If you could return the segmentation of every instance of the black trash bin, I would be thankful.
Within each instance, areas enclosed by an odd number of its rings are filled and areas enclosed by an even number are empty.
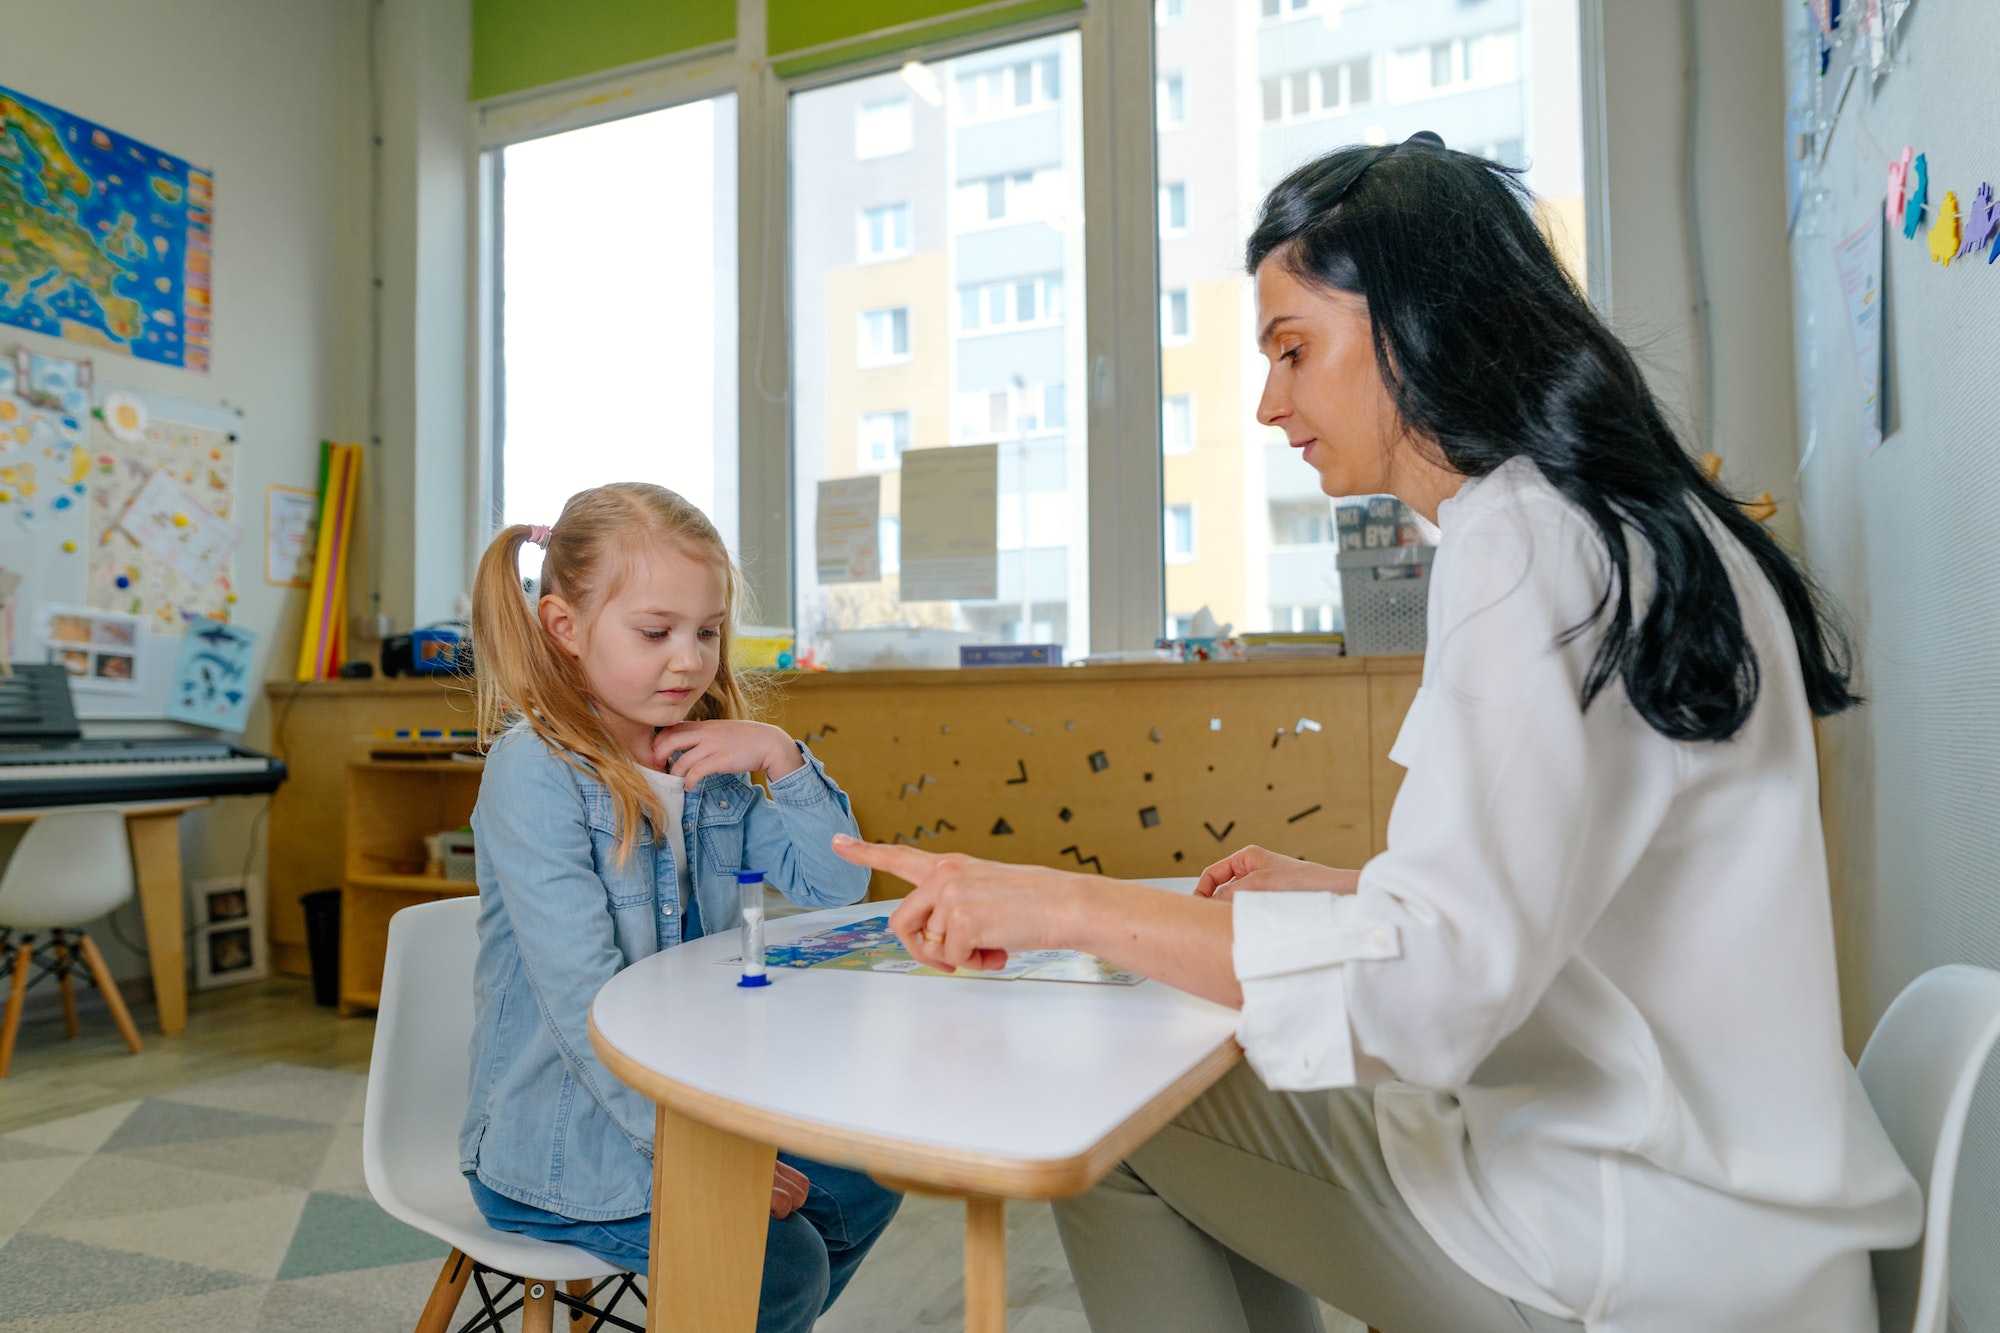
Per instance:
[[[312,982],[315,1001],[320,1006],[337,1006],[339,998],[341,889],[331,888],[304,894],[300,900],[304,912]]]

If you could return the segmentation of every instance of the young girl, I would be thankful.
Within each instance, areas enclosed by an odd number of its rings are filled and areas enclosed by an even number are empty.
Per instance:
[[[812,755],[777,728],[747,720],[743,685],[727,662],[737,576],[717,531],[696,507],[660,486],[620,482],[572,496],[552,528],[510,526],[489,545],[476,575],[473,617],[482,739],[490,745],[474,819],[481,904],[470,1103],[461,1138],[461,1164],[478,1207],[495,1228],[574,1245],[630,1270],[647,1271],[654,1108],[603,1066],[587,1039],[587,1010],[601,985],[634,961],[737,920],[736,871],[757,868],[791,901],[821,908],[861,898],[868,874],[831,855],[830,835],[856,832],[848,800]],[[896,1209],[900,1198],[858,1173],[782,1154],[775,1172],[758,1333],[803,1333],[836,1298]],[[517,557],[526,540],[545,546],[538,604],[524,596]],[[768,797],[749,782],[756,769],[769,777]]]

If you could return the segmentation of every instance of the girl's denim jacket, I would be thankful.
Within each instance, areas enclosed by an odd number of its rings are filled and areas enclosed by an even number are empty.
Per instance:
[[[607,786],[580,771],[523,725],[496,742],[487,758],[473,821],[480,906],[469,1105],[460,1140],[461,1168],[501,1195],[578,1220],[606,1222],[648,1213],[654,1117],[653,1105],[610,1073],[588,1043],[587,1014],[598,989],[623,968],[683,939],[674,845],[654,839],[643,821],[627,861],[618,864],[616,807]],[[740,915],[735,873],[756,868],[792,902],[815,907],[844,906],[864,896],[869,873],[833,855],[831,835],[858,832],[848,800],[803,744],[804,767],[772,782],[767,797],[743,774],[712,775],[687,792],[683,828],[701,920],[711,930],[732,926]]]

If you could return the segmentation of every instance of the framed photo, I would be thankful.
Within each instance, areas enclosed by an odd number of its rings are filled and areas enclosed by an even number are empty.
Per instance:
[[[193,946],[196,988],[205,990],[264,978],[268,973],[268,943],[265,926],[265,884],[262,876],[194,881],[189,887],[193,900],[196,937]]]

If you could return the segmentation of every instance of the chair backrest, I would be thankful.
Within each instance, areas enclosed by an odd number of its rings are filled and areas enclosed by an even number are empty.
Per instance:
[[[458,1137],[468,1102],[479,898],[470,896],[405,908],[391,918],[364,1113],[363,1138],[364,1176],[371,1192],[384,1209],[406,1221],[432,1214],[437,1197],[470,1198],[458,1170]]]
[[[1924,973],[1903,990],[1880,1020],[1859,1062],[1858,1073],[1874,1108],[1905,1164],[1926,1191],[1925,1236],[1912,1248],[1875,1255],[1875,1272],[1882,1333],[1942,1333],[1947,1322],[1949,1232],[1956,1172],[1971,1100],[1986,1062],[2000,1036],[2000,972],[1954,964]]]
[[[40,815],[26,830],[0,877],[0,925],[31,931],[83,925],[113,910],[134,896],[135,878],[123,816],[118,809],[57,810]]]

